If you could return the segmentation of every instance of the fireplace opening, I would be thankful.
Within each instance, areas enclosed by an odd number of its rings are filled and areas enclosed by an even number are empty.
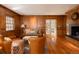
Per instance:
[[[79,38],[79,26],[72,26],[71,29],[71,36],[74,36]]]

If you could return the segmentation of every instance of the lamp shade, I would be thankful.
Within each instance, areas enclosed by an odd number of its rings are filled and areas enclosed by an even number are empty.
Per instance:
[[[21,28],[25,28],[25,25],[23,24],[22,23]]]

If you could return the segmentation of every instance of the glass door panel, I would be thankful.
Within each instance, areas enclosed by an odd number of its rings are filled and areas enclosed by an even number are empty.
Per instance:
[[[56,23],[57,25],[56,19],[47,19],[46,22],[46,35],[48,35],[52,37],[52,41],[56,41],[57,35],[57,30]]]

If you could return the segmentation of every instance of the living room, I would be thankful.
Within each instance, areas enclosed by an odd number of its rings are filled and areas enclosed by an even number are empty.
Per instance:
[[[5,54],[73,54],[71,53],[75,54],[79,53],[79,43],[78,45],[79,41],[79,5],[77,4],[48,4],[42,5],[44,4],[36,4],[38,5],[32,4],[17,4],[19,5],[15,4],[4,4],[0,5],[0,53]]]

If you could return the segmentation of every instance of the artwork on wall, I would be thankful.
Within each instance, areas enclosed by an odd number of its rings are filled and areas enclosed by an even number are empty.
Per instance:
[[[72,21],[73,20],[75,20],[79,19],[79,13],[78,12],[74,12],[71,16]]]

